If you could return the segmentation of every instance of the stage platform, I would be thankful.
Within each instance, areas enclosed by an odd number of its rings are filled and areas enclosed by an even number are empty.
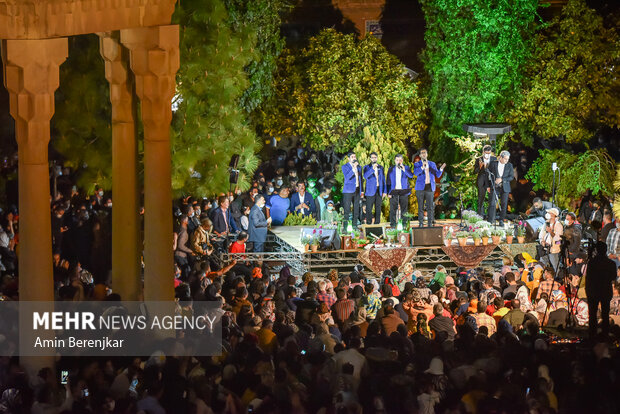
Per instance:
[[[305,252],[300,240],[301,229],[309,226],[279,226],[270,229],[267,240],[265,253],[223,254],[223,260],[227,262],[234,259],[241,260],[261,260],[269,263],[274,272],[278,272],[286,262],[291,268],[292,274],[299,276],[306,272],[311,272],[321,276],[326,275],[330,269],[336,269],[340,272],[345,273],[351,272],[356,264],[361,264],[358,258],[361,249]],[[440,246],[416,246],[417,251],[411,260],[414,267],[428,277],[432,276],[435,268],[439,264],[444,265],[451,274],[458,268]],[[492,267],[501,264],[501,258],[507,254],[505,245],[498,245],[480,264],[484,267]],[[461,220],[440,220],[437,225],[458,224]],[[372,275],[371,269],[366,269],[368,275]],[[526,252],[525,247],[531,245],[523,245]]]

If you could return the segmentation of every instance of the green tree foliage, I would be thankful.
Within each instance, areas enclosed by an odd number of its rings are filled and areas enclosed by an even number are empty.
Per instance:
[[[531,55],[530,39],[533,35],[535,28],[534,22],[539,0],[507,0],[499,2],[494,0],[420,0],[425,15],[426,25],[425,39],[426,47],[422,54],[422,59],[428,75],[428,95],[431,118],[430,141],[446,155],[454,153],[454,145],[444,131],[454,134],[461,134],[463,123],[504,122],[505,112],[518,91],[523,79],[523,66]]]
[[[620,42],[617,31],[613,28],[605,28],[601,17],[592,9],[588,8],[584,0],[570,0],[560,13],[537,35],[534,55],[526,71],[526,80],[522,97],[511,116],[522,134],[530,143],[534,135],[546,138],[561,138],[570,143],[584,142],[590,139],[601,126],[605,125],[617,128],[620,124]]]
[[[180,46],[181,56],[181,66],[177,76],[177,92],[182,99],[173,119],[173,188],[179,192],[207,195],[228,189],[228,163],[233,154],[241,154],[239,163],[240,175],[239,186],[246,189],[249,185],[249,180],[258,163],[255,152],[257,146],[255,133],[248,123],[246,114],[239,105],[239,100],[249,86],[248,77],[244,69],[255,56],[256,34],[249,25],[238,24],[236,30],[230,29],[229,16],[223,0],[184,0],[178,7],[175,17],[182,27]]]
[[[78,185],[89,191],[97,184],[107,189],[111,189],[111,152],[112,148],[111,135],[111,104],[109,100],[109,88],[105,76],[104,62],[99,53],[99,41],[96,35],[69,37],[69,55],[67,60],[60,68],[60,86],[55,96],[56,110],[52,122],[53,135],[52,146],[66,159],[65,164],[78,172]]]
[[[276,93],[262,120],[266,133],[273,136],[300,136],[315,149],[323,149],[332,146],[338,151],[350,150],[364,137],[363,129],[368,125],[378,128],[395,143],[401,146],[410,142],[420,145],[427,105],[418,90],[418,85],[406,75],[405,67],[372,36],[359,40],[353,35],[341,34],[332,29],[325,29],[309,40],[308,46],[298,52],[287,50],[282,54],[276,80]]]
[[[553,180],[552,163],[557,162],[560,171],[556,177],[557,188],[556,193],[557,202],[561,206],[569,206],[571,200],[581,197],[590,189],[593,195],[601,194],[610,198],[614,192],[615,164],[613,160],[605,150],[591,150],[576,154],[562,150],[539,150],[540,157],[536,159],[525,177],[534,183],[534,190],[542,189],[551,192]]]
[[[272,96],[273,90],[273,80],[277,65],[277,60],[284,47],[284,39],[280,36],[281,14],[290,7],[288,0],[225,0],[225,4],[229,14],[229,18],[233,31],[238,32],[247,28],[255,32],[256,38],[256,43],[253,47],[255,54],[254,58],[247,65],[245,69],[249,79],[249,85],[241,97],[240,102],[241,107],[249,113],[253,113],[261,104]]]

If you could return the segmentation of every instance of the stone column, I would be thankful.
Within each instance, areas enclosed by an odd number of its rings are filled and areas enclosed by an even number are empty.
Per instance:
[[[68,43],[66,38],[38,40],[2,40],[2,57],[4,68],[4,83],[10,97],[10,112],[15,121],[16,138],[18,145],[19,231],[19,291],[20,301],[54,301],[50,198],[50,186],[48,156],[48,145],[50,138],[50,121],[54,113],[54,93],[59,85],[59,67],[65,60],[68,55]],[[53,367],[54,357],[25,357],[20,360],[30,372],[45,366]]]
[[[110,99],[112,106],[112,179],[113,201],[112,228],[112,280],[113,290],[121,295],[122,299],[128,301],[136,301],[142,298],[142,290],[140,257],[141,251],[140,232],[138,212],[139,208],[139,193],[137,177],[137,145],[135,127],[135,117],[133,101],[133,82],[129,75],[129,52],[120,44],[120,32],[100,33],[100,52],[105,62],[105,74],[110,86]]]
[[[121,30],[121,41],[130,51],[130,65],[135,76],[136,92],[141,101],[141,111],[144,128],[144,198],[145,202],[144,237],[144,258],[145,262],[144,293],[144,300],[166,301],[174,299],[172,235],[171,151],[170,144],[171,102],[175,92],[176,74],[179,67],[179,25],[170,25]]]

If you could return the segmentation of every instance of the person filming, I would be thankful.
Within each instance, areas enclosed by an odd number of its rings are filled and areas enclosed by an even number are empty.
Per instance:
[[[558,208],[552,208],[547,211],[547,213],[545,217],[547,221],[540,231],[539,236],[540,244],[547,255],[551,266],[557,271],[561,247],[561,240],[563,233],[563,228],[562,223],[558,220],[559,212]]]

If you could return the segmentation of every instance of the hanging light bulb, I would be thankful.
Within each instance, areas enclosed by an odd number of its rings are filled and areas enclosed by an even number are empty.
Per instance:
[[[399,220],[397,226],[397,231],[402,232],[403,228],[402,220]]]

